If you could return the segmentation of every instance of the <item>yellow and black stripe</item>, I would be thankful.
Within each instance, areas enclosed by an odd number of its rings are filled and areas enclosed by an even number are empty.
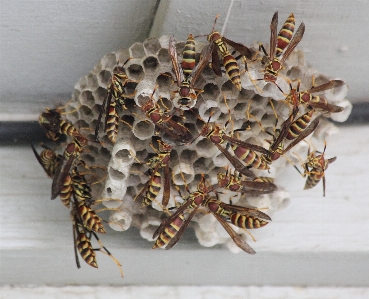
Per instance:
[[[183,73],[186,78],[191,75],[193,68],[194,70],[195,64],[196,53],[195,50],[195,43],[194,38],[192,34],[190,34],[187,39],[184,49],[183,53],[183,57],[181,65],[182,69],[183,69]]]
[[[255,217],[251,217],[243,215],[239,213],[233,213],[230,218],[232,224],[236,225],[238,227],[246,229],[253,229],[260,228],[268,224],[268,222],[261,219]]]
[[[288,45],[290,42],[292,38],[295,26],[295,20],[294,15],[295,14],[291,13],[285,22],[280,31],[277,38],[277,46],[275,52],[275,57],[277,57],[281,56],[284,50]]]
[[[288,140],[293,140],[297,138],[306,128],[310,122],[314,112],[314,110],[312,109],[308,111],[308,112],[304,114],[291,124],[291,125],[287,134],[285,138]]]

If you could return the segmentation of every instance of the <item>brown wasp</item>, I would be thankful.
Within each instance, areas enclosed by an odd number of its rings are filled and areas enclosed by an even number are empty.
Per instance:
[[[220,173],[217,175],[218,183],[218,188],[222,188],[227,189],[233,192],[238,192],[264,194],[271,193],[277,190],[277,186],[269,181],[264,181],[255,179],[251,181],[242,179],[240,175],[236,175],[236,173],[230,173],[227,168],[226,174]]]
[[[81,138],[75,137],[71,143],[69,143],[64,151],[63,158],[61,162],[56,169],[55,174],[53,178],[52,189],[52,194],[51,199],[55,199],[61,192],[63,188],[65,182],[69,174],[75,160],[79,158],[80,154],[82,151],[82,145],[88,140],[84,138],[80,139]]]
[[[209,193],[214,189],[206,187],[204,176],[199,183],[196,191],[191,193],[185,198],[183,203],[168,219],[164,220],[155,232],[153,238],[158,237],[153,247],[154,249],[166,245],[165,249],[171,249],[179,240],[188,226],[191,220],[201,206],[207,206],[210,204],[209,210],[221,224],[236,244],[238,246],[247,253],[254,254],[255,252],[238,234],[237,235],[227,222],[221,215],[218,209],[213,209],[214,205],[210,205],[213,203],[209,198]],[[264,214],[266,219],[270,219],[270,217],[259,211],[259,213],[254,213],[262,218]],[[184,214],[187,209],[192,210],[185,220]],[[252,218],[254,214],[251,213],[247,207],[241,211],[245,212],[247,210],[249,211],[248,215]],[[255,227],[259,226],[258,225],[255,220]],[[235,209],[238,209],[237,205]],[[256,209],[249,209],[254,210]]]
[[[97,124],[95,130],[95,140],[99,139],[98,138],[98,134],[100,126],[101,119],[104,112],[106,113],[104,124],[104,128],[110,141],[115,144],[118,132],[119,117],[117,112],[117,108],[122,108],[127,109],[126,104],[126,100],[134,97],[135,93],[131,94],[126,94],[125,90],[127,83],[137,83],[139,82],[129,79],[127,75],[124,67],[131,58],[128,58],[123,64],[122,66],[117,66],[113,69],[113,73],[110,84],[107,89],[107,96],[104,101],[101,107],[100,113],[98,117]]]
[[[226,45],[227,44],[231,46],[243,56],[249,59],[252,59],[252,52],[247,47],[243,45],[230,40],[221,35],[218,31],[214,31],[215,25],[218,17],[217,15],[213,26],[212,33],[208,35],[208,41],[215,45],[212,49],[212,68],[214,72],[217,76],[222,76],[221,68],[218,54],[218,50],[222,58],[222,61],[227,74],[232,83],[235,85],[238,90],[241,90],[241,86],[240,71],[237,63],[235,58],[231,54],[228,49]]]
[[[200,133],[201,136],[205,137],[215,144],[217,147],[226,157],[235,168],[238,172],[248,177],[255,178],[256,176],[247,168],[253,167],[259,169],[269,169],[268,165],[259,156],[255,151],[260,152],[265,155],[270,155],[271,153],[263,147],[245,142],[227,135],[224,130],[220,128],[217,124],[209,124],[211,115],[208,122],[204,124]],[[246,167],[230,153],[220,145],[225,143],[232,144],[232,149],[234,153],[238,158],[246,163]],[[229,121],[227,121],[224,127],[226,127]]]
[[[146,164],[148,165],[151,172],[151,176],[146,184],[135,198],[135,200],[144,196],[142,203],[143,207],[151,204],[156,198],[161,189],[162,185],[162,177],[160,173],[160,169],[164,169],[164,185],[162,203],[163,206],[166,207],[169,201],[170,197],[170,167],[169,169],[170,154],[173,148],[168,144],[158,139],[158,150],[154,149],[157,153],[154,157],[150,158]]]
[[[328,113],[337,113],[343,111],[344,108],[329,103],[323,97],[311,95],[314,93],[320,92],[334,88],[342,86],[345,84],[342,80],[332,80],[324,84],[318,86],[314,86],[314,79],[311,89],[301,92],[299,91],[300,85],[300,80],[298,83],[296,88],[292,88],[290,83],[291,89],[289,94],[286,98],[285,101],[293,106],[296,106],[300,104],[304,105],[309,106],[317,110]]]
[[[188,189],[189,194],[184,199],[184,201],[180,207],[170,217],[163,221],[156,231],[154,233],[153,238],[159,237],[153,247],[153,249],[166,245],[165,249],[169,249],[173,247],[179,240],[188,226],[191,220],[195,214],[198,209],[208,196],[208,195],[213,189],[206,186],[204,177],[203,176],[198,185],[197,190],[191,193],[190,193]],[[189,216],[184,221],[184,214],[187,209],[191,209]],[[168,241],[168,236],[170,237],[170,241]]]
[[[298,112],[299,108],[295,106],[290,116],[283,123],[280,130],[276,130],[275,136],[272,133],[266,132],[273,137],[273,141],[269,149],[270,154],[263,154],[261,158],[268,164],[270,164],[281,156],[287,152],[301,141],[314,132],[319,123],[319,118],[317,118],[313,121],[310,124],[306,129],[294,132],[298,135],[285,149],[283,141],[289,134],[291,127],[294,127],[294,120]]]
[[[293,38],[292,38],[294,27],[294,17],[292,13],[287,19],[277,37],[278,16],[278,12],[275,12],[272,19],[270,27],[271,31],[269,57],[266,51],[261,43],[260,48],[268,58],[269,61],[265,67],[265,71],[263,81],[274,83],[280,90],[283,94],[283,92],[280,88],[276,83],[278,73],[283,67],[283,65],[292,52],[301,40],[304,34],[305,28],[304,23],[301,23],[295,34]],[[281,59],[279,58],[283,53],[283,57]]]
[[[46,130],[46,134],[49,139],[55,141],[60,139],[60,137],[66,135],[66,136],[77,137],[81,139],[86,139],[82,135],[71,123],[66,120],[62,119],[61,114],[61,108],[53,109],[46,108],[46,111],[42,113],[39,117],[39,124]]]
[[[208,63],[211,57],[212,47],[208,47],[199,62],[189,74],[189,68],[186,67],[186,74],[184,71],[178,61],[177,53],[174,38],[170,36],[169,42],[169,46],[168,50],[172,63],[177,85],[180,90],[173,92],[179,94],[180,98],[178,101],[178,104],[181,109],[187,110],[193,107],[196,103],[197,97],[202,91],[201,89],[197,89],[194,87],[198,79],[200,74],[204,68]]]
[[[73,231],[74,249],[77,268],[81,268],[79,261],[77,251],[78,251],[85,262],[89,265],[93,267],[98,268],[95,251],[99,251],[109,256],[114,262],[117,266],[119,270],[122,277],[124,276],[122,266],[118,260],[112,255],[102,243],[95,232],[90,230],[86,227],[84,225],[79,214],[78,209],[76,203],[73,203],[73,207],[71,212]],[[101,247],[99,248],[92,248],[91,240],[92,234]]]
[[[45,146],[42,147],[46,148],[39,154],[37,152],[33,144],[31,142],[31,147],[35,156],[39,163],[45,171],[48,176],[48,177],[52,178],[53,177],[58,166],[62,160],[62,156],[56,153],[52,150],[49,148]]]
[[[170,115],[162,109],[159,106],[153,99],[153,94],[150,99],[143,104],[140,108],[146,115],[154,124],[156,126],[174,140],[185,143],[190,142],[193,138],[191,132],[183,125],[179,123],[172,119],[172,115]],[[154,95],[155,89],[153,93]]]
[[[304,190],[310,189],[314,187],[318,184],[321,179],[323,179],[323,196],[325,196],[325,188],[326,184],[325,179],[325,171],[331,163],[332,163],[337,159],[334,157],[329,159],[325,159],[324,155],[326,148],[326,143],[323,151],[320,155],[316,155],[317,151],[310,152],[310,149],[308,152],[308,156],[306,162],[302,164],[304,171],[303,177],[308,176],[305,185]]]
[[[271,219],[268,215],[262,212],[255,208],[251,208],[234,205],[224,203],[217,199],[213,198],[209,198],[205,204],[213,214],[218,220],[221,219],[224,221],[223,217],[230,221],[235,226],[245,229],[253,229],[260,228],[268,224],[269,222],[262,220],[264,219],[270,221]]]

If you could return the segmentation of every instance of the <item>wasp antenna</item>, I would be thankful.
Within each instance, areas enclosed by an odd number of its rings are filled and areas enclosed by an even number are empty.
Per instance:
[[[212,28],[212,32],[214,32],[215,27],[218,17],[219,19],[220,14],[217,14],[215,18],[215,20]]]

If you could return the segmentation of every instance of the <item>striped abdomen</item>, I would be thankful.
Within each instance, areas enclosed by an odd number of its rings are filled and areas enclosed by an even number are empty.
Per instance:
[[[324,172],[320,171],[318,171],[313,168],[311,172],[310,174],[309,172],[305,185],[304,190],[310,189],[316,186],[319,182],[323,176],[324,174]]]
[[[290,42],[292,38],[295,26],[295,19],[293,13],[291,13],[282,27],[278,35],[277,40],[277,44],[275,52],[275,57],[280,57],[283,52]]]
[[[223,64],[227,73],[228,76],[232,82],[236,87],[240,91],[242,87],[241,86],[240,71],[237,63],[235,59],[232,55],[228,53],[228,54],[223,56]]]
[[[213,32],[208,38],[209,41],[213,41],[218,49],[222,57],[224,67],[226,71],[228,76],[232,82],[236,87],[239,90],[241,90],[240,71],[238,65],[235,59],[230,53],[225,43],[223,42],[222,37],[219,32]]]
[[[196,55],[195,48],[195,43],[194,38],[192,34],[190,34],[185,45],[183,53],[183,57],[181,65],[182,67],[184,76],[187,77],[192,74],[191,73],[195,66],[195,59]]]
[[[171,239],[175,238],[174,237],[178,232],[180,228],[181,228],[185,221],[184,215],[182,212],[178,217],[173,220],[162,232],[158,237],[155,243],[151,249],[155,249],[159,247],[163,247],[169,243]]]
[[[73,195],[80,203],[88,201],[90,204],[92,196],[90,192],[91,192],[91,188],[90,187],[87,183],[84,176],[80,174],[74,169],[72,169],[72,175]]]
[[[238,227],[246,229],[253,229],[260,228],[268,224],[268,222],[261,219],[255,217],[251,217],[247,216],[237,213],[233,213],[230,218],[232,224],[236,225]]]
[[[54,151],[47,149],[46,149],[42,151],[40,155],[41,164],[48,175],[49,177],[53,177],[53,176],[55,173],[55,171],[61,161],[62,157],[54,152]]]
[[[79,232],[77,232],[76,241],[76,246],[81,256],[85,262],[89,265],[93,267],[98,268],[98,266],[96,260],[96,256],[95,251],[94,251],[89,238],[83,233]]]
[[[160,191],[161,187],[161,176],[159,172],[157,170],[152,177],[151,176],[150,181],[148,185],[148,189],[143,199],[142,203],[142,207],[148,206],[149,205],[155,200],[157,196]]]
[[[79,136],[80,134],[76,128],[69,122],[65,120],[61,120],[60,125],[60,133],[69,136]]]
[[[303,132],[310,122],[314,112],[314,110],[309,110],[308,112],[304,114],[291,124],[291,125],[287,134],[285,138],[289,140],[293,140],[295,139]]]
[[[112,143],[115,143],[117,138],[118,130],[119,117],[117,113],[116,104],[115,100],[114,102],[113,100],[108,108],[105,130],[109,139]]]
[[[247,149],[237,145],[233,145],[232,148],[236,156],[241,160],[245,162],[247,166],[249,166],[253,167],[257,169],[269,169],[269,167],[266,162],[259,157],[255,152],[249,149]]]
[[[88,230],[100,233],[106,233],[101,220],[99,216],[89,207],[88,207],[82,203],[79,203],[78,207],[78,211],[80,215],[83,222],[83,224]]]
[[[73,192],[72,179],[70,175],[68,174],[66,177],[59,195],[60,198],[62,203],[68,208],[69,208],[70,204],[70,200]]]
[[[270,177],[258,177],[253,180],[255,182],[261,182],[274,183],[274,178]]]
[[[128,78],[125,72],[123,67],[116,67],[113,71],[112,82],[109,88],[112,92],[114,98],[117,99],[123,97],[124,93],[124,88],[128,80]]]

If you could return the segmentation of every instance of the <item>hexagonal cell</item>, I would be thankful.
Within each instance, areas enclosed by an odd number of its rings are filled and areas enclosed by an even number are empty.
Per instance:
[[[229,80],[227,81],[221,86],[221,90],[222,92],[227,94],[228,93],[236,93],[238,91],[236,87],[235,88],[234,84]]]
[[[168,64],[171,61],[170,56],[167,49],[160,49],[159,53],[158,54],[158,59],[160,63]]]
[[[145,57],[145,51],[142,43],[135,43],[129,48],[130,52],[130,57],[135,58],[141,58]]]
[[[209,100],[205,101],[200,105],[198,109],[199,113],[199,117],[204,120],[205,123],[209,118],[211,115],[211,121],[213,122],[217,122],[217,120],[221,113],[219,106],[217,102],[212,100]]]
[[[237,102],[247,102],[255,96],[255,92],[252,90],[250,90],[242,89],[239,94],[237,98]]]
[[[150,39],[146,39],[143,43],[144,49],[146,50],[146,54],[149,55],[155,55],[161,48],[161,46],[159,40],[155,38],[148,38]]]
[[[143,62],[143,64],[145,71],[145,72],[152,73],[153,73],[157,70],[159,63],[156,57],[152,56],[148,56]]]
[[[79,99],[81,104],[87,106],[91,108],[93,107],[95,103],[95,98],[94,100],[93,93],[89,90],[85,90],[87,91],[84,91],[80,94]]]
[[[159,87],[159,91],[161,89],[168,89],[172,86],[173,82],[173,78],[171,74],[169,73],[164,73],[166,74],[161,74],[157,77],[156,82],[156,83]]]
[[[107,89],[106,89],[102,87],[98,87],[92,94],[92,96],[94,99],[95,104],[99,104],[102,105],[108,94]]]
[[[197,155],[196,151],[185,149],[180,154],[180,161],[186,163],[191,163],[197,159]]]
[[[204,87],[202,95],[204,100],[211,100],[215,101],[218,96],[219,96],[220,92],[220,91],[219,87],[214,84],[206,84]]]
[[[288,76],[289,77],[291,81],[298,80],[300,77],[301,79],[302,71],[300,67],[292,67],[291,69],[287,71],[286,76]]]
[[[126,60],[131,58],[129,49],[128,49],[122,48],[124,49],[119,49],[116,53],[117,60],[117,64],[122,65]]]
[[[102,69],[113,69],[114,67],[117,63],[117,61],[115,53],[108,53],[101,59],[101,63]]]
[[[142,66],[138,64],[131,64],[126,70],[127,74],[132,80],[139,81],[143,78],[144,74]]]
[[[115,160],[118,160],[120,164],[127,165],[131,164],[133,160],[133,157],[130,151],[126,148],[122,148],[117,151],[116,152],[114,156]]]
[[[215,153],[219,151],[215,145],[209,140],[207,138],[203,138],[203,139],[196,143],[196,148],[199,156],[203,156],[204,157],[209,158],[213,157]]]
[[[109,160],[110,160],[111,156],[110,150],[109,152],[106,148],[102,147],[100,147],[98,151],[98,155],[100,159]]]
[[[99,86],[97,77],[95,75],[91,74],[90,73],[87,77],[87,84],[91,90],[95,89]]]
[[[144,120],[136,120],[133,125],[132,131],[135,136],[136,137],[141,140],[143,140],[151,138],[154,133],[155,129],[155,125],[150,121]]]
[[[174,166],[172,170],[173,174],[173,180],[174,184],[179,185],[184,185],[185,183],[189,184],[194,180],[195,174],[191,164],[184,163],[180,163],[175,166]]]
[[[98,77],[97,77],[99,82],[101,83],[99,84],[103,84],[107,86],[111,83],[111,76],[112,78],[111,72],[106,70],[102,70],[98,75]]]

